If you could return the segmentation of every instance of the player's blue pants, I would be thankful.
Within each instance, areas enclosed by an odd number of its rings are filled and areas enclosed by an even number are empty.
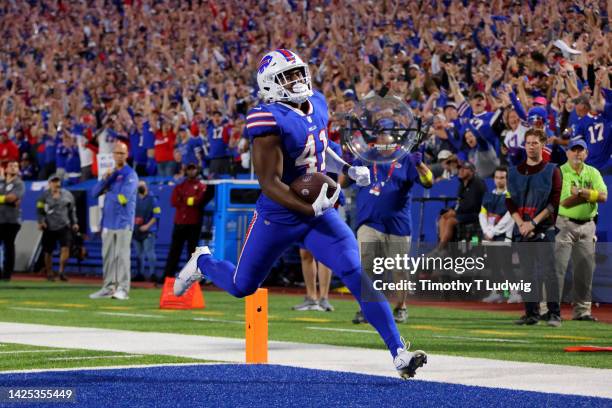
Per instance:
[[[341,220],[336,211],[328,210],[321,216],[317,217],[306,223],[288,225],[270,222],[256,212],[249,228],[237,267],[228,261],[216,260],[209,255],[199,256],[198,263],[199,270],[216,285],[237,297],[243,297],[254,293],[266,278],[273,264],[290,245],[296,242],[303,242],[304,246],[313,254],[314,258],[326,265],[339,277],[359,302],[365,318],[375,327],[394,357],[397,349],[403,347],[390,307],[382,294],[374,290],[369,280],[362,272],[357,241],[348,226]]]

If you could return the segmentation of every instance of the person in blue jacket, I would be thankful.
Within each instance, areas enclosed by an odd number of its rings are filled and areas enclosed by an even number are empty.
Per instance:
[[[137,196],[138,177],[135,171],[127,164],[128,148],[123,142],[117,142],[113,149],[113,157],[115,161],[115,169],[107,173],[94,187],[92,192],[95,197],[105,194],[102,215],[102,227],[103,285],[100,290],[90,295],[91,299],[106,298],[110,297],[121,300],[127,300],[130,287],[130,246],[135,217],[136,202]]]

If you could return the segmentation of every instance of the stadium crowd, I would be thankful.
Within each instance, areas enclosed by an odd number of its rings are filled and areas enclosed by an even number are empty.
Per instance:
[[[591,148],[588,163],[602,169],[607,163],[604,135],[611,123],[604,113],[604,91],[609,99],[611,42],[609,3],[564,1],[434,1],[430,2],[258,1],[50,1],[7,1],[1,6],[0,83],[0,164],[18,158],[24,180],[45,179],[58,171],[69,184],[97,175],[96,153],[111,153],[114,141],[121,140],[129,144],[129,161],[140,175],[172,175],[181,171],[189,161],[201,165],[205,174],[234,173],[248,168],[248,141],[242,138],[246,112],[257,100],[254,69],[262,55],[271,48],[294,49],[309,64],[314,85],[326,95],[332,113],[347,112],[353,103],[375,93],[394,95],[406,101],[420,117],[434,119],[425,154],[437,178],[449,178],[457,172],[457,161],[472,161],[479,176],[490,177],[499,164],[517,164],[524,156],[524,134],[529,126],[544,127],[549,137],[545,155],[555,162],[564,162],[564,147],[571,137],[583,137],[591,144],[601,145],[601,155]],[[331,138],[338,140],[340,122],[332,115]]]

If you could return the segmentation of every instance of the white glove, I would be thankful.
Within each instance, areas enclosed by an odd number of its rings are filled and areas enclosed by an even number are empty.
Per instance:
[[[370,185],[370,172],[368,168],[364,166],[351,166],[348,170],[348,175],[351,179],[355,181],[357,185],[362,187]]]
[[[312,203],[312,207],[314,211],[314,215],[318,216],[322,215],[324,211],[334,206],[339,196],[341,189],[338,184],[334,194],[331,198],[327,198],[328,184],[324,183],[316,200]]]

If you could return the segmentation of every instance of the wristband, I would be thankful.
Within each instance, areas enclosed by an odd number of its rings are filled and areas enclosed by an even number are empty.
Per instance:
[[[589,193],[589,197],[587,201],[591,203],[596,203],[599,197],[599,192],[596,190],[590,190]]]
[[[539,225],[534,221],[536,220],[531,219],[530,221],[533,226],[536,227]]]
[[[341,170],[343,174],[348,176],[348,171],[351,166],[350,165],[345,163],[342,168],[342,170]]]
[[[6,196],[4,195],[0,195],[0,204],[4,204],[6,200]]]
[[[419,174],[419,177],[422,184],[426,184],[428,185],[433,183],[433,175],[431,171],[432,170],[427,169],[427,171],[425,175],[423,175]]]
[[[120,204],[123,205],[127,204],[128,201],[124,194],[118,194],[117,198]]]

